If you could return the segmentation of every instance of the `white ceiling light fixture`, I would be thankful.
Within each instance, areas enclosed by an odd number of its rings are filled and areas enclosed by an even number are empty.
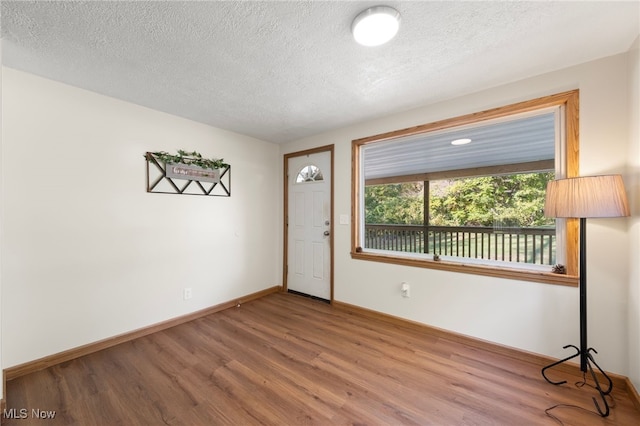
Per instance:
[[[385,43],[392,39],[398,32],[400,21],[400,13],[396,10],[387,6],[376,6],[367,9],[360,13],[354,20],[352,24],[352,32],[355,39],[358,43],[367,46],[377,46]]]
[[[464,145],[470,143],[472,140],[468,138],[460,138],[462,139],[458,139],[451,141],[452,146],[453,145]]]

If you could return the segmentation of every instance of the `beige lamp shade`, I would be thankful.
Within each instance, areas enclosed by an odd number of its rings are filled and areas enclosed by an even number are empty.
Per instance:
[[[548,183],[545,202],[545,216],[560,218],[588,218],[629,216],[630,213],[622,177],[618,175],[603,175],[571,178],[555,180]]]

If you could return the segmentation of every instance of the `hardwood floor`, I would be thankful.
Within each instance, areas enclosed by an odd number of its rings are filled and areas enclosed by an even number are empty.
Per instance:
[[[31,374],[8,381],[6,390],[7,410],[13,409],[13,419],[4,419],[3,425],[241,425],[264,424],[291,425],[389,425],[404,424],[437,425],[552,425],[561,424],[545,414],[545,409],[557,404],[571,404],[585,408],[556,408],[551,412],[566,425],[640,425],[640,414],[624,391],[614,388],[615,407],[607,419],[594,414],[591,398],[596,392],[588,387],[578,388],[572,384],[582,378],[560,373],[571,385],[554,386],[543,381],[539,366],[465,345],[324,304],[294,295],[273,294],[263,298]],[[53,419],[39,419],[35,410],[56,411]]]

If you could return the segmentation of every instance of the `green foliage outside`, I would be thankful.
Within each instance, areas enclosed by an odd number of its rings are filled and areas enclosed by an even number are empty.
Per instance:
[[[546,183],[554,178],[554,172],[547,172],[470,178],[430,182],[430,215],[429,224],[435,226],[495,226],[536,227],[553,226],[553,219],[544,217],[543,211]],[[423,224],[423,182],[369,186],[365,187],[365,224]]]
[[[365,223],[386,224],[406,224],[423,225],[423,182],[416,182],[414,183],[391,184],[385,185],[367,186],[365,189]]]

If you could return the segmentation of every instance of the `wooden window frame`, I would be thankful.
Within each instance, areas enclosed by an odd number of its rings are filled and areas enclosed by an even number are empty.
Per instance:
[[[361,190],[361,148],[368,144],[412,135],[457,127],[534,111],[550,107],[563,107],[565,128],[565,150],[563,154],[565,163],[566,177],[576,177],[579,173],[579,90],[573,90],[518,103],[404,129],[358,139],[352,141],[351,246],[351,257],[354,259],[434,269],[517,280],[578,287],[578,219],[566,219],[564,242],[567,275],[501,266],[472,264],[461,261],[435,261],[431,259],[403,256],[393,253],[368,252],[359,247],[361,223]],[[424,179],[424,175],[407,177],[407,181],[411,179],[418,180]]]

